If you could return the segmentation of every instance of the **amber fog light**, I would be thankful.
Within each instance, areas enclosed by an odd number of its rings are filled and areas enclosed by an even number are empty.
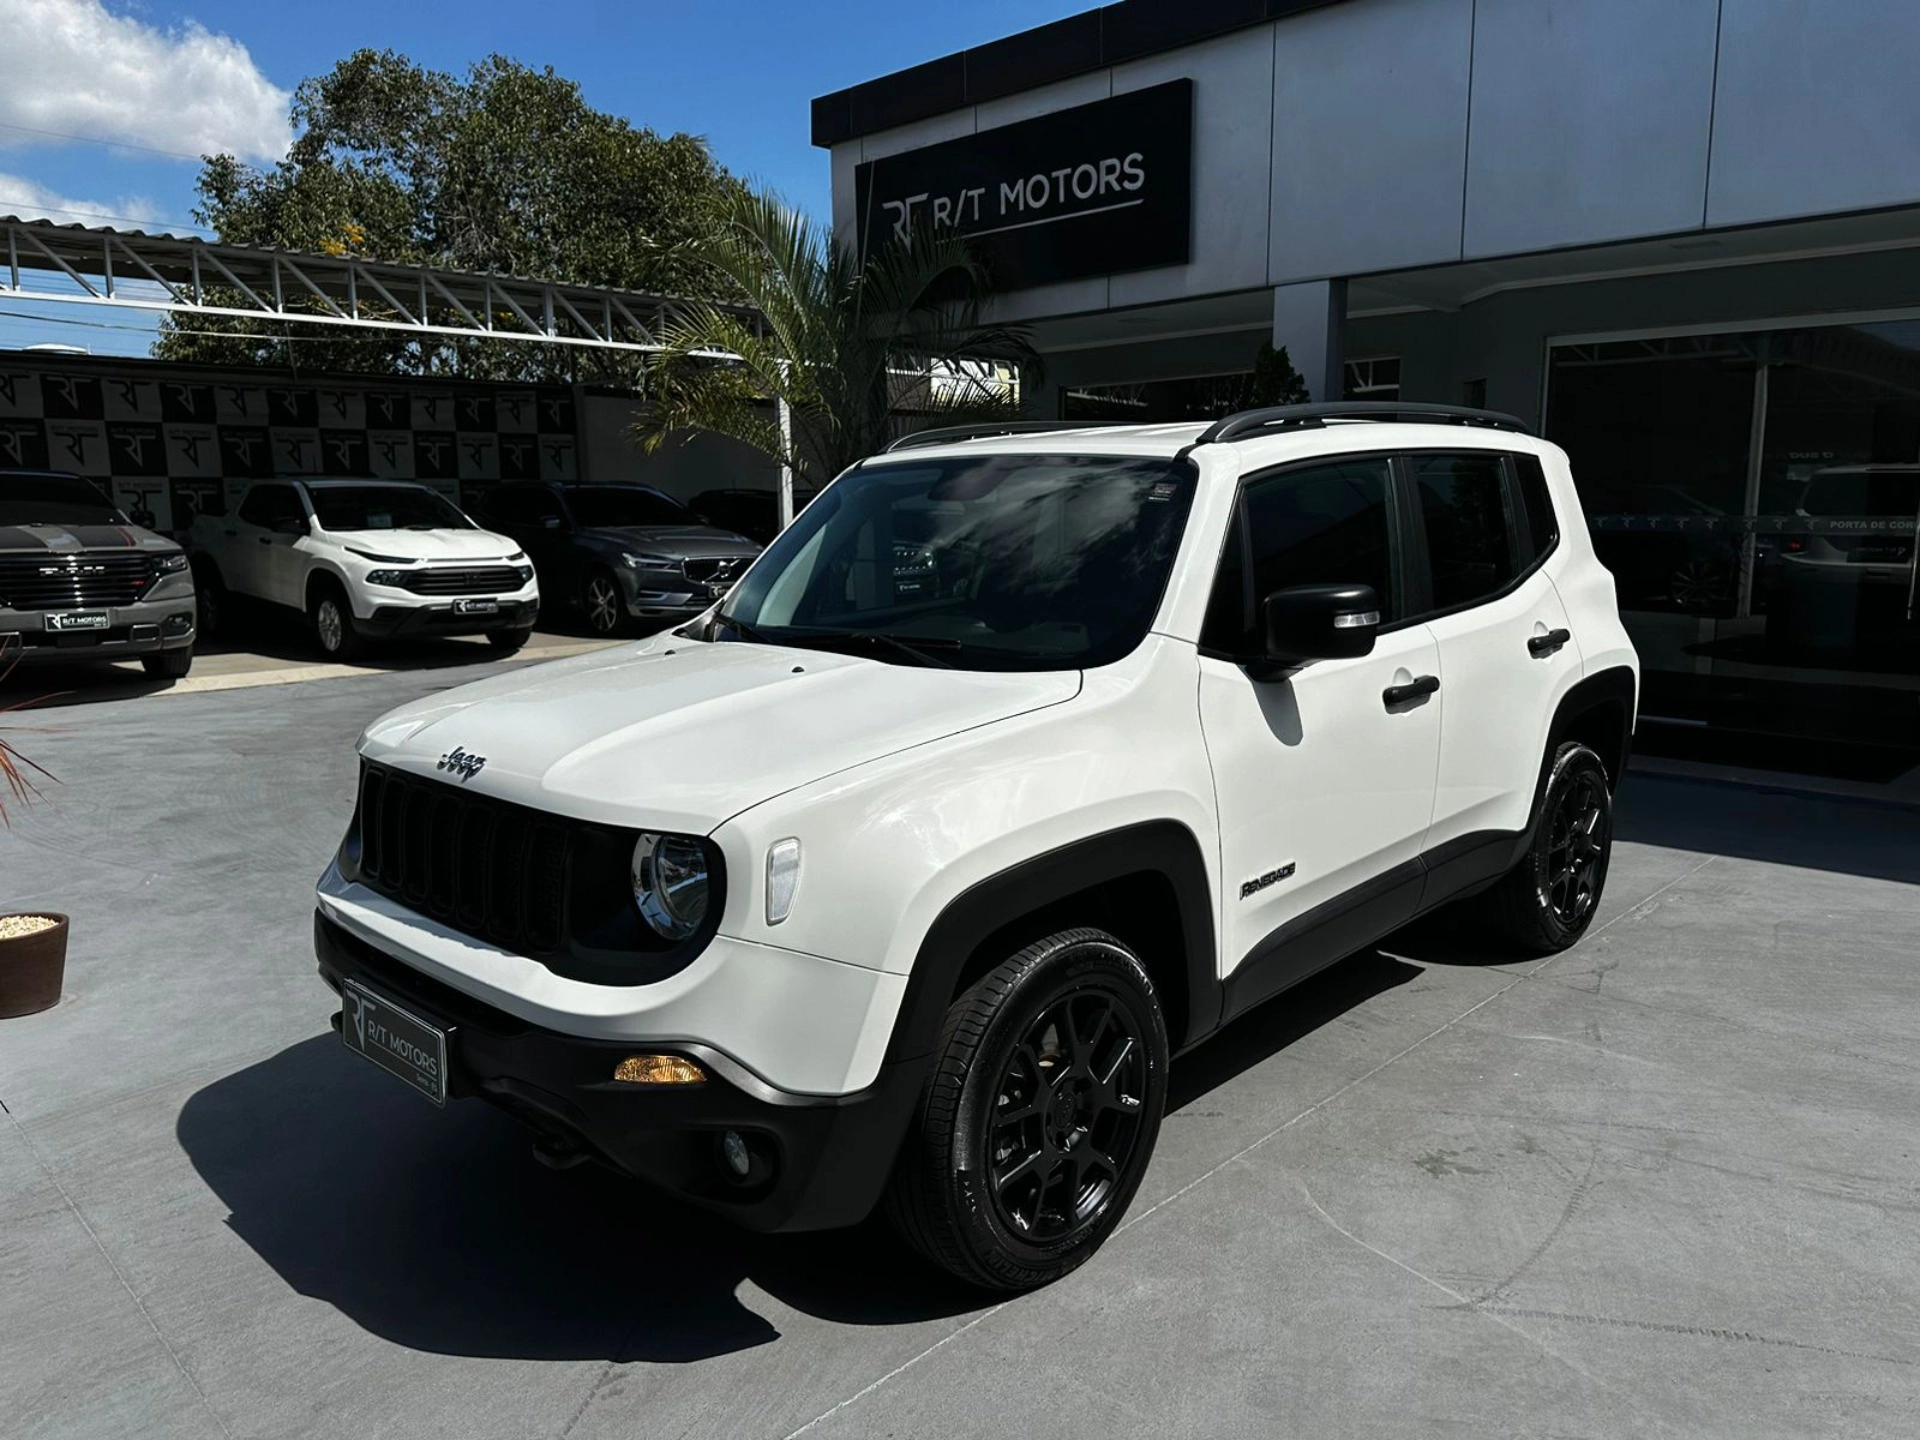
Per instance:
[[[665,1054],[640,1054],[626,1057],[614,1068],[613,1079],[617,1082],[642,1085],[687,1085],[703,1083],[708,1076],[698,1064],[681,1056]]]

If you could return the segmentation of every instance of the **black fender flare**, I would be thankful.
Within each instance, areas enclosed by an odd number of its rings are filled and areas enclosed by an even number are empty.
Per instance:
[[[946,905],[923,937],[901,1003],[886,1056],[887,1063],[926,1060],[937,1047],[941,1028],[969,959],[994,933],[1025,917],[1089,888],[1147,872],[1164,877],[1174,890],[1184,951],[1180,968],[1185,987],[1180,1010],[1185,1022],[1169,1037],[1176,1051],[1212,1032],[1219,1024],[1223,998],[1217,974],[1213,896],[1200,843],[1192,830],[1177,821],[1163,820],[1136,824],[1077,840],[1019,863],[973,885]]]

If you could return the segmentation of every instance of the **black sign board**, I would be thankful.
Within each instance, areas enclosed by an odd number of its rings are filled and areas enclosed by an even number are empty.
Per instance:
[[[977,241],[997,289],[1010,290],[1070,279],[1187,263],[1190,258],[1193,81],[1183,79],[860,165],[855,174],[862,254],[906,238],[924,227],[956,231]]]

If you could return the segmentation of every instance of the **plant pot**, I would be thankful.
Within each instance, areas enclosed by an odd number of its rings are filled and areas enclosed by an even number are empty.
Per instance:
[[[61,994],[69,930],[69,917],[51,912],[22,912],[33,917],[53,920],[55,925],[29,934],[0,939],[0,1018],[26,1015],[46,1009],[57,1003]],[[12,915],[0,915],[0,920],[16,918]]]

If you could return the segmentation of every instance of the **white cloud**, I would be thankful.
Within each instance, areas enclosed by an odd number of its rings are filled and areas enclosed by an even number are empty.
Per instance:
[[[190,155],[227,151],[253,161],[274,161],[283,155],[290,139],[287,117],[289,93],[270,83],[241,43],[192,23],[166,32],[108,10],[102,0],[0,0],[0,124],[119,142]],[[0,130],[0,143],[59,143],[18,131]]]
[[[0,215],[10,214],[25,219],[47,219],[66,224],[159,230],[168,229],[153,201],[134,195],[107,202],[67,197],[22,176],[0,171]]]

